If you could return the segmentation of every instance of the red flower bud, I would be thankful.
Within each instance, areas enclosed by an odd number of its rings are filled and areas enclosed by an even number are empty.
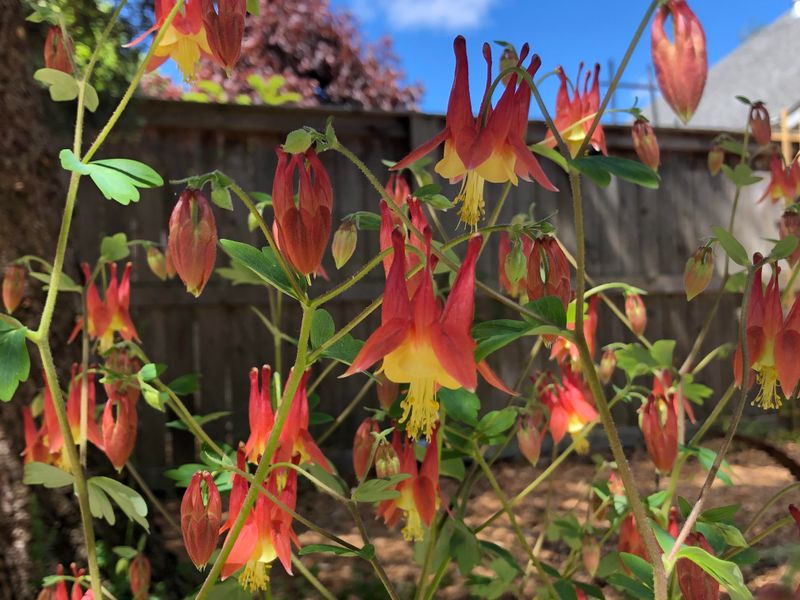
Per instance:
[[[26,270],[23,266],[11,264],[6,267],[3,280],[2,293],[3,301],[6,311],[11,315],[19,305],[23,297],[24,293],[26,274]]]
[[[132,560],[129,566],[128,573],[129,583],[134,600],[147,600],[151,577],[151,567],[150,562],[144,554],[138,553]]]
[[[675,565],[680,590],[684,600],[717,600],[720,596],[720,584],[710,575],[694,562],[686,558],[680,558]],[[690,533],[684,543],[689,546],[699,546],[710,554],[714,555],[713,549],[701,533]]]
[[[321,162],[313,150],[308,150],[303,154],[293,155],[290,159],[283,149],[278,148],[278,164],[273,184],[273,203],[278,246],[289,263],[302,274],[307,275],[316,272],[320,266],[330,234],[332,205],[332,190],[329,178]],[[299,171],[299,204],[295,203],[293,182],[295,170]]]
[[[610,380],[616,367],[617,361],[616,355],[614,350],[608,349],[603,352],[598,370],[598,376],[603,384],[607,384]]]
[[[357,429],[354,440],[353,447],[353,461],[355,473],[358,479],[363,479],[371,466],[370,462],[373,444],[375,439],[372,433],[378,433],[379,429],[376,422],[371,418],[366,418]]]
[[[168,244],[169,254],[176,271],[190,293],[197,297],[203,290],[213,270],[216,256],[217,230],[214,216],[207,199],[197,190],[188,188],[181,193],[170,217]]]
[[[399,394],[399,385],[395,382],[388,380],[382,372],[376,375],[377,382],[376,387],[377,394],[380,406],[385,411],[389,410],[396,400]]]
[[[357,243],[357,233],[355,223],[351,220],[347,220],[342,222],[340,226],[334,234],[332,245],[332,253],[336,268],[339,269],[347,263],[354,253]]]
[[[790,235],[800,239],[800,214],[793,211],[785,211],[779,222],[779,236],[781,240]],[[799,244],[788,258],[786,259],[793,268],[800,259],[800,244]]]
[[[530,462],[533,467],[538,461],[540,455],[542,440],[542,434],[539,429],[537,421],[533,416],[526,415],[520,418],[516,435],[517,441],[520,451],[526,459]]]
[[[648,560],[647,552],[643,541],[636,525],[636,521],[634,515],[630,512],[622,522],[620,528],[618,546],[618,551],[636,555],[645,560]]]
[[[545,236],[535,240],[532,247],[528,261],[527,285],[529,298],[535,300],[547,296],[556,296],[566,308],[571,299],[571,288],[569,266],[567,259],[555,237]]]
[[[400,174],[396,173],[392,173],[389,178],[385,186],[385,190],[398,206],[403,206],[407,201],[411,193],[410,188],[405,178]]]
[[[185,547],[188,555],[198,569],[203,569],[216,547],[220,529],[222,508],[220,494],[212,476],[209,472],[203,471],[194,474],[184,494],[181,504],[181,528]]]
[[[135,404],[123,396],[111,396],[105,406],[102,418],[102,431],[104,450],[108,458],[118,471],[123,468],[134,448],[136,441],[138,418]],[[117,408],[115,416],[113,407],[116,403]]]
[[[166,261],[165,255],[155,246],[148,246],[146,252],[147,263],[152,273],[162,281],[165,281],[168,277]]]
[[[667,473],[671,471],[678,453],[678,427],[676,410],[673,402],[669,402],[665,398],[651,395],[641,409],[640,423],[649,456],[660,473]]]
[[[633,293],[626,295],[625,303],[625,313],[627,318],[631,324],[631,328],[635,335],[640,336],[644,333],[647,323],[647,318],[646,309],[642,299],[638,294]]]
[[[758,101],[752,104],[750,109],[748,118],[750,130],[753,137],[759,146],[765,146],[770,144],[771,140],[771,126],[769,114],[763,102]]]
[[[216,0],[217,8],[215,12],[214,0],[201,0],[203,24],[208,45],[212,53],[213,59],[229,73],[235,65],[240,56],[246,11],[246,0]]]
[[[660,162],[660,152],[657,139],[652,127],[648,121],[640,117],[635,122],[631,130],[633,143],[636,153],[642,163],[654,170],[658,169]]]
[[[46,68],[55,69],[71,75],[73,71],[71,62],[72,48],[72,44],[68,39],[65,41],[62,30],[59,26],[52,26],[48,31],[44,48],[44,63]]]
[[[690,120],[700,101],[706,81],[708,68],[705,34],[699,21],[685,0],[670,0],[660,6],[653,22],[651,32],[651,53],[660,89],[666,101],[681,120],[686,123]],[[664,30],[665,20],[671,16],[673,30],[672,41]]]
[[[719,173],[724,162],[725,154],[724,150],[719,146],[715,146],[709,151],[708,158],[708,169],[711,175],[715,176]]]
[[[584,538],[581,548],[581,555],[584,566],[589,574],[593,577],[597,571],[600,562],[601,554],[601,549],[597,540],[594,537],[588,536]]]
[[[713,275],[714,259],[713,249],[709,246],[702,246],[689,258],[686,264],[684,274],[684,286],[687,297],[689,301],[704,291],[709,284]]]
[[[400,471],[400,459],[394,447],[388,443],[383,442],[377,447],[375,458],[375,463],[376,475],[380,478],[388,478],[398,474]]]

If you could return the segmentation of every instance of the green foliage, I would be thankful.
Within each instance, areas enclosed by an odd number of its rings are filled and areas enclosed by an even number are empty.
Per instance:
[[[84,163],[78,160],[70,149],[63,149],[59,154],[61,165],[65,170],[77,172],[90,177],[106,199],[114,200],[123,205],[127,205],[131,202],[138,202],[140,198],[139,188],[150,188],[162,186],[164,182],[158,173],[148,166],[140,162],[129,159],[105,159]]]
[[[731,260],[742,266],[748,266],[750,263],[747,252],[743,245],[728,231],[720,227],[714,227],[713,230],[717,239]]]
[[[219,244],[237,265],[249,271],[260,279],[263,283],[273,287],[292,297],[296,297],[291,285],[284,272],[281,268],[271,248],[265,247],[260,250],[250,245],[232,240],[222,239]],[[303,287],[303,281],[298,284]]]
[[[27,328],[23,327],[13,319],[0,317],[0,400],[7,402],[12,398],[19,384],[27,380],[30,372],[30,361],[26,344]]]
[[[640,162],[619,157],[606,156],[597,154],[574,159],[569,163],[601,187],[607,187],[611,180],[611,174],[621,179],[649,189],[658,189],[660,182],[660,178],[656,172]]]

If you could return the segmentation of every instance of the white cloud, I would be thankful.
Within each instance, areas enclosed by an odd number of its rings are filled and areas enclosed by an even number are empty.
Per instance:
[[[496,0],[353,0],[351,8],[362,20],[372,20],[379,12],[390,28],[403,30],[424,29],[431,29],[451,31],[469,29],[484,24],[490,10],[497,2]]]

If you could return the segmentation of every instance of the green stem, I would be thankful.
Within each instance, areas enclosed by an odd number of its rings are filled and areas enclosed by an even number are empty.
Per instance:
[[[382,263],[384,258],[393,252],[392,248],[386,248],[373,258],[370,261],[344,282],[332,289],[311,301],[311,306],[318,308],[324,304],[340,295],[346,291],[368,274],[377,266]]]
[[[569,176],[573,202],[576,240],[576,302],[574,337],[579,353],[582,372],[591,391],[613,455],[640,532],[653,568],[654,576],[654,591],[656,600],[667,600],[667,578],[661,559],[661,551],[650,524],[645,507],[637,488],[634,477],[627,459],[606,398],[595,368],[583,331],[583,309],[585,286],[585,247],[583,209],[579,175],[573,169]],[[650,8],[655,8],[655,2]]]
[[[747,546],[732,548],[724,553],[721,558],[724,560],[729,560],[745,550],[755,545],[773,533],[785,526],[795,523],[793,516],[786,516],[771,525],[748,541]]]
[[[226,452],[209,436],[197,422],[194,417],[175,393],[165,384],[157,379],[154,382],[156,388],[168,395],[167,403],[176,415],[199,440],[206,445],[219,456],[224,457]]]
[[[298,557],[292,554],[291,559],[293,565],[300,574],[318,591],[321,596],[327,600],[336,600],[335,596],[331,593],[317,577],[307,568],[305,566]]]
[[[162,515],[170,526],[177,532],[181,532],[181,527],[161,501],[157,498],[152,490],[147,484],[141,475],[129,460],[126,464],[126,469],[142,490],[152,504]]]
[[[307,392],[310,396],[316,389],[332,371],[339,363],[332,359],[329,363],[320,373],[307,388]]]
[[[364,384],[348,405],[340,413],[333,422],[317,440],[318,444],[323,444],[332,434],[347,418],[352,412],[361,402],[374,383],[374,379],[370,378]]]
[[[781,301],[784,302],[787,300],[792,292],[792,289],[797,278],[800,273],[800,261],[796,263],[792,269],[790,277],[785,287],[781,297]]]
[[[800,482],[795,482],[785,487],[772,496],[759,510],[750,521],[742,532],[745,536],[750,533],[750,532],[763,516],[771,507],[783,497],[789,493],[800,487]]]
[[[254,475],[255,480],[250,486],[239,513],[222,548],[197,595],[196,600],[202,600],[208,595],[215,583],[242,529],[246,519],[250,513],[258,495],[258,490],[267,475],[273,455],[277,448],[280,434],[283,428],[307,363],[307,350],[314,310],[310,307],[304,306],[297,351],[294,367],[285,388],[282,400],[276,413],[274,426],[267,441],[266,447]]]
[[[391,600],[399,600],[399,597],[385,571],[377,559],[374,555],[369,561],[385,589]],[[368,533],[358,510],[357,504],[353,501],[348,501],[347,506],[360,532],[364,545],[371,544]]]
[[[80,461],[82,468],[86,468],[88,425],[89,416],[88,413],[88,407],[89,383],[88,379],[89,357],[89,342],[88,327],[83,327],[81,337],[81,350],[82,354],[81,363],[81,380],[80,403],[79,430],[79,449]],[[86,288],[84,288],[81,293],[82,310],[84,315],[88,315]]]

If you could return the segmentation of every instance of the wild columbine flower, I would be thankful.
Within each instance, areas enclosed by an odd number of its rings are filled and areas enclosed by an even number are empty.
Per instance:
[[[117,276],[117,264],[112,262],[110,266],[109,282],[102,300],[95,283],[92,279],[89,265],[85,263],[81,265],[86,281],[91,281],[87,289],[87,315],[77,323],[70,337],[70,342],[74,339],[81,328],[85,325],[84,321],[88,321],[88,333],[91,339],[99,339],[99,348],[101,353],[105,352],[114,344],[114,334],[118,332],[125,341],[139,340],[138,335],[129,313],[130,299],[130,276],[132,268],[132,263],[127,263],[119,282]]]
[[[71,57],[73,53],[71,40],[64,38],[62,30],[60,26],[53,26],[49,28],[46,38],[44,48],[44,63],[46,68],[55,69],[71,75],[73,70]]]
[[[748,117],[748,124],[753,137],[759,146],[766,146],[770,144],[771,140],[771,126],[769,113],[764,103],[759,101],[752,103]]]
[[[257,465],[266,448],[266,444],[274,426],[274,415],[270,395],[271,369],[268,365],[263,365],[261,369],[261,383],[259,387],[259,369],[254,367],[250,371],[250,390],[248,410],[250,433],[245,446],[245,451],[248,461]]]
[[[646,119],[640,116],[633,124],[631,131],[634,149],[640,161],[644,164],[652,169],[657,171],[660,164],[660,151],[657,138],[651,125]]]
[[[129,403],[136,404],[140,394],[140,388],[136,375],[142,366],[139,359],[131,356],[130,352],[125,347],[114,347],[108,353],[103,368],[105,372],[103,383],[107,397],[125,396]]]
[[[198,298],[213,272],[216,256],[217,228],[213,212],[206,197],[198,190],[187,188],[181,194],[170,216],[168,242],[170,257],[177,273],[185,285],[188,292]]]
[[[549,410],[550,414],[548,424],[553,440],[557,445],[568,432],[576,443],[576,451],[583,453],[588,450],[589,445],[586,439],[578,440],[577,437],[587,424],[597,419],[598,414],[592,403],[591,396],[579,375],[571,370],[570,366],[563,366],[562,371],[562,380],[560,384],[555,382],[543,385],[540,391],[540,396],[543,403]]]
[[[402,418],[409,436],[416,438],[422,435],[430,437],[438,418],[439,405],[436,399],[436,390],[440,387],[474,389],[477,383],[476,366],[474,355],[475,343],[470,333],[474,307],[475,264],[483,239],[478,235],[470,240],[467,254],[459,270],[444,308],[440,309],[433,292],[432,274],[434,265],[430,249],[431,237],[428,233],[427,263],[421,283],[410,301],[405,279],[405,249],[402,232],[395,230],[392,235],[394,258],[386,280],[381,326],[371,335],[346,372],[345,376],[364,370],[383,357],[382,370],[388,379],[397,383],[409,383],[409,391],[401,405],[404,411]]]
[[[59,463],[61,460],[60,452],[64,444],[64,437],[60,427],[49,384],[45,373],[43,371],[44,388],[43,411],[43,425],[42,429],[46,437],[47,448],[51,456],[52,462]]]
[[[725,154],[724,150],[719,146],[715,144],[709,152],[707,160],[709,173],[713,176],[715,176],[719,173],[724,162]]]
[[[648,453],[657,470],[662,473],[668,473],[672,470],[678,451],[678,422],[674,403],[669,401],[665,396],[651,394],[640,410],[640,426],[642,430]]]
[[[138,415],[135,403],[131,402],[124,396],[110,396],[106,404],[102,416],[102,434],[104,451],[114,467],[119,471],[124,467],[135,446],[138,426]]]
[[[713,248],[709,245],[705,245],[700,247],[687,261],[684,272],[684,288],[687,296],[687,300],[690,301],[705,290],[709,284],[713,275],[714,265],[714,257]]]
[[[162,281],[165,281],[168,277],[165,254],[155,246],[151,245],[147,247],[146,256],[148,266],[153,274]]]
[[[73,576],[76,580],[73,584],[71,591],[70,600],[83,600],[85,597],[82,586],[77,580],[85,576],[86,572],[86,568],[78,568],[74,561],[70,566]]]
[[[558,336],[552,346],[550,358],[556,360],[560,366],[568,365],[574,372],[580,372],[580,361],[579,352],[577,346],[572,342],[563,337]],[[595,295],[590,298],[588,304],[588,308],[583,323],[584,336],[591,355],[594,356],[596,348],[596,332],[598,324],[598,320],[597,305],[599,301],[599,296]],[[567,323],[567,329],[574,331],[575,325],[574,320]]]
[[[468,63],[465,38],[459,36],[453,41],[456,62],[454,78],[447,109],[445,128],[430,140],[418,147],[395,165],[391,170],[399,170],[409,166],[444,142],[444,156],[435,167],[435,172],[454,183],[463,183],[455,201],[461,203],[460,219],[474,228],[484,213],[484,182],[518,184],[519,177],[527,181],[532,178],[547,190],[557,191],[545,174],[535,157],[525,144],[531,91],[527,84],[519,79],[516,73],[512,75],[500,99],[492,110],[487,96],[491,82],[491,47],[484,43],[483,51],[487,64],[487,74],[485,111],[473,118],[469,84]],[[528,75],[533,76],[541,64],[539,57],[534,54],[527,69]],[[527,43],[521,50],[518,65],[522,64],[529,52]]]
[[[700,102],[706,81],[708,69],[708,64],[705,35],[701,24],[685,0],[669,0],[660,6],[651,27],[651,53],[660,89],[666,101],[684,124],[690,120]],[[665,23],[670,17],[672,25],[672,37],[665,32]]]
[[[512,246],[507,232],[503,231],[500,236],[498,260],[499,282],[502,288],[511,296],[519,299],[523,294],[527,294],[527,265],[533,244],[532,240],[526,235],[522,235],[518,241]]]
[[[381,252],[392,247],[392,237],[395,229],[399,229],[410,246],[416,250],[406,254],[404,260],[406,273],[421,263],[427,250],[427,243],[414,234],[409,235],[402,222],[386,202],[381,202],[380,207],[381,212],[380,239],[380,246]],[[431,231],[420,201],[410,197],[407,202],[409,217],[412,225],[425,236]],[[421,269],[407,281],[408,295],[412,298],[425,276],[425,271]],[[394,253],[389,253],[383,260],[384,271],[387,277],[395,257]]]
[[[571,288],[569,263],[556,238],[552,236],[542,236],[533,242],[528,261],[528,271],[526,280],[529,299],[534,300],[547,296],[554,296],[558,298],[566,309],[571,299],[572,292]]]
[[[290,264],[302,274],[308,275],[317,271],[320,266],[330,234],[333,197],[332,187],[326,171],[314,150],[310,149],[303,154],[296,154],[289,157],[282,149],[277,148],[278,163],[273,183],[273,206],[275,214],[275,228],[277,232],[277,242],[283,254]],[[299,170],[299,182],[298,203],[295,202],[294,189],[294,172]]]
[[[797,171],[794,168],[794,163],[788,167],[784,167],[781,157],[776,151],[771,155],[770,164],[770,180],[766,189],[758,201],[760,202],[768,198],[774,205],[782,200],[786,206],[791,205],[794,201],[798,194],[798,185],[800,182],[796,178]]]
[[[190,558],[197,568],[202,570],[207,563],[216,547],[220,529],[222,508],[221,497],[216,484],[211,474],[207,470],[194,473],[182,499],[180,512],[181,516],[181,529],[185,548]]]
[[[211,51],[214,61],[230,73],[240,56],[246,11],[246,0],[200,0],[202,11],[202,19],[208,45]]]
[[[516,436],[517,441],[520,451],[533,467],[538,461],[540,455],[542,440],[542,433],[540,430],[540,415],[535,416],[528,414],[526,415],[521,415],[518,421]]]
[[[389,178],[385,186],[385,189],[389,196],[392,198],[396,205],[401,206],[405,205],[411,194],[410,188],[405,178],[399,173],[392,173]]]
[[[147,67],[148,72],[155,70],[170,58],[174,59],[186,83],[193,80],[201,57],[214,58],[208,43],[203,23],[201,0],[185,0],[166,31]],[[136,46],[152,33],[161,29],[174,5],[170,0],[155,0],[155,24],[149,29],[124,47]]]
[[[587,71],[584,79],[582,92],[580,86],[583,67],[581,62],[573,88],[573,95],[570,99],[568,84],[568,79],[563,68],[559,66],[556,71],[561,83],[556,98],[556,114],[554,120],[554,125],[568,147],[570,154],[574,157],[585,139],[600,105],[599,90],[599,78],[600,64],[595,64],[591,89],[588,84],[592,78],[592,71]],[[607,150],[604,132],[600,123],[593,132],[589,145],[595,150],[607,155]],[[552,131],[548,131],[544,142],[552,146],[556,146],[556,141]]]
[[[371,434],[380,432],[378,425],[373,419],[368,417],[361,424],[358,428],[355,435],[353,445],[353,463],[356,476],[359,480],[364,478],[372,465],[371,461],[372,455],[372,448],[375,442],[375,437]]]
[[[783,214],[779,222],[778,228],[780,240],[788,236],[793,236],[800,239],[800,214],[794,210],[786,210]],[[793,268],[800,260],[800,243],[786,260]]]
[[[294,460],[299,464],[314,463],[330,473],[332,468],[308,430],[309,424],[309,405],[307,391],[307,387],[310,371],[305,371],[301,378],[286,420],[280,434],[279,447],[275,456],[277,462],[290,462]]]
[[[70,600],[65,579],[60,579],[53,585],[43,588],[39,596],[40,599],[43,596],[49,600]],[[63,565],[58,564],[56,570],[56,575],[61,577],[64,573]]]
[[[399,434],[393,437],[392,445],[400,460],[400,472],[411,476],[398,483],[395,489],[401,494],[398,498],[381,502],[377,513],[389,527],[394,527],[404,516],[406,524],[402,531],[404,538],[408,541],[422,541],[425,536],[425,530],[430,527],[440,503],[439,478],[439,462],[437,442],[438,429],[432,432],[422,464],[418,469],[414,449],[416,444],[405,437],[401,442]]]
[[[291,575],[291,544],[300,545],[292,528],[292,516],[268,499],[266,495],[260,493],[251,512],[247,517],[244,524],[222,569],[220,576],[224,579],[243,568],[238,580],[243,588],[251,592],[268,589],[269,583],[269,572],[273,561],[278,558],[287,572]],[[285,483],[279,490],[277,472],[272,472],[265,486],[266,490],[289,508],[294,510],[297,498],[297,472],[290,468],[285,475]],[[248,481],[243,477],[235,473],[232,477],[232,487],[229,503],[229,518],[220,531],[229,530],[242,508],[248,489]],[[241,446],[237,456],[238,469],[247,472],[247,466],[243,450]]]
[[[600,380],[603,384],[607,384],[610,381],[614,371],[616,369],[617,359],[615,351],[612,349],[607,349],[603,352],[597,372]]]
[[[643,335],[647,324],[647,315],[644,303],[640,295],[636,293],[627,293],[625,297],[624,309],[626,317],[630,323],[633,333],[638,336]]]
[[[47,446],[44,441],[46,434],[46,426],[38,428],[32,414],[31,408],[27,406],[22,408],[24,428],[24,433],[25,447],[23,453],[23,462],[26,464],[30,462],[41,462],[48,463],[50,459],[50,454]]]
[[[79,366],[73,363],[66,408],[67,416],[73,439],[77,442],[80,438],[82,378],[87,377],[87,405],[86,409],[87,423],[87,439],[97,447],[103,449],[103,443],[101,434],[95,418],[96,394],[95,375],[92,371],[87,374],[78,372]]]
[[[748,373],[755,372],[755,378],[760,387],[758,394],[753,402],[765,409],[780,408],[781,402],[778,392],[778,384],[787,398],[791,396],[800,378],[800,363],[797,359],[800,352],[800,298],[796,298],[794,303],[784,321],[778,279],[779,267],[774,264],[772,276],[764,293],[761,283],[761,268],[757,269],[749,299],[746,320],[746,340],[748,351]],[[737,385],[741,386],[743,381],[741,345],[734,354],[734,377]],[[754,264],[761,261],[761,255],[755,255]]]
[[[675,568],[682,597],[687,600],[718,600],[720,596],[720,584],[700,566],[688,558],[680,558],[676,563]],[[715,552],[702,533],[694,532],[688,535],[684,543],[688,546],[698,546],[713,556]]]
[[[669,370],[662,370],[654,375],[651,394],[656,397],[662,397],[667,399],[673,406],[677,415],[679,408],[679,399],[680,397],[672,383],[672,379]],[[696,423],[696,419],[692,408],[692,404],[690,400],[683,395],[683,403],[684,413],[692,424]]]
[[[5,309],[8,314],[12,314],[17,308],[21,302],[24,295],[25,283],[27,270],[21,265],[15,265],[13,264],[6,267],[4,273],[2,289],[2,296]]]
[[[151,578],[151,565],[149,560],[143,553],[139,552],[131,561],[128,570],[128,577],[133,600],[147,600]]]
[[[648,560],[646,548],[637,527],[635,516],[630,512],[623,520],[620,526],[618,546],[618,551],[636,555],[645,560]]]

